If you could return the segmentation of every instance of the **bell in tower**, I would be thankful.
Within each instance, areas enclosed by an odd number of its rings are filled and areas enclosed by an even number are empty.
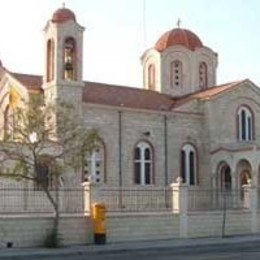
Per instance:
[[[64,53],[64,79],[67,80],[76,80],[75,75],[75,43],[74,39],[70,37],[65,40]]]

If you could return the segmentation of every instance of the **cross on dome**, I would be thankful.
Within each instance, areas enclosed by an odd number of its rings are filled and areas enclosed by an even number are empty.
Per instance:
[[[181,19],[179,18],[178,17],[177,23],[176,23],[178,28],[180,28],[181,23]]]

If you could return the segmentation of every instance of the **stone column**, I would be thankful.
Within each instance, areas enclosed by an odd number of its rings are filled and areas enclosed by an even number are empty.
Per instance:
[[[252,186],[256,186],[254,187],[258,186],[258,169],[253,169],[251,175],[252,181],[251,179],[252,183]]]
[[[231,198],[229,199],[233,200],[231,202],[233,205],[233,207],[239,207],[240,205],[240,199],[237,194],[239,192],[239,188],[237,184],[238,180],[237,181],[236,171],[233,170],[231,173]]]
[[[173,213],[178,213],[180,218],[180,237],[184,238],[188,236],[188,213],[187,215],[188,207],[188,185],[183,183],[182,184],[182,180],[179,176],[176,181],[178,181],[177,182],[170,185],[172,190],[172,205]]]
[[[218,204],[218,197],[217,190],[219,187],[218,179],[217,176],[217,172],[211,174],[212,178],[212,191],[213,189],[212,198],[212,204],[213,208],[216,208]]]

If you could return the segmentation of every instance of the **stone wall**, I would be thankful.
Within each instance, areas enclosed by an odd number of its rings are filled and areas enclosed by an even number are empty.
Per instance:
[[[106,217],[106,229],[107,243],[112,243],[132,241],[139,241],[165,239],[171,239],[183,237],[180,229],[181,225],[181,215],[170,212],[147,212],[145,213],[108,213]],[[11,242],[13,247],[42,247],[45,236],[52,225],[52,217],[42,216],[31,216],[5,216],[0,218],[0,248],[7,247],[7,243]],[[196,212],[190,212],[187,216],[187,233],[185,237],[193,238],[198,237],[218,237],[222,236],[223,211],[198,211]],[[60,233],[62,236],[64,245],[81,245],[93,243],[93,232],[90,216],[62,216],[60,224]],[[251,225],[251,216],[249,211],[237,210],[228,210],[226,217],[225,235],[239,235],[252,234]],[[258,230],[260,227],[260,221],[258,221]]]
[[[137,213],[129,214],[131,213],[112,214],[108,215],[107,220],[107,241],[110,242],[136,241],[147,240],[165,239],[170,238],[175,238],[179,237],[179,215],[163,212],[165,213]]]
[[[115,242],[138,241],[162,239],[182,238],[180,230],[180,214],[174,214],[170,213],[134,213],[130,214],[122,213],[108,215],[107,220],[107,243]],[[198,212],[193,212],[188,214],[187,229],[187,238],[206,237],[222,237],[223,211],[200,211]],[[251,219],[250,212],[237,210],[229,210],[226,214],[225,235],[243,235],[252,234],[251,227]]]
[[[37,215],[31,216],[33,215],[21,216],[5,216],[0,218],[0,247],[6,247],[8,242],[11,242],[13,247],[39,247],[43,246],[44,239],[51,228],[52,227],[53,219],[52,217],[48,217],[41,215],[37,216]],[[61,218],[60,223],[60,233],[62,237],[62,242],[64,245],[89,244],[93,242],[92,233],[92,229],[90,219],[87,215],[86,217],[80,216],[79,217],[73,216],[67,216]]]
[[[177,115],[167,114],[167,148],[168,162],[167,169],[165,169],[165,132],[164,125],[165,115],[161,112],[156,113],[148,111],[136,111],[125,108],[115,108],[85,104],[83,110],[85,118],[85,123],[86,128],[97,128],[104,143],[106,152],[105,160],[106,168],[106,177],[108,185],[115,186],[119,184],[119,124],[119,111],[121,111],[122,133],[122,155],[121,159],[122,167],[122,180],[123,186],[129,186],[133,185],[134,169],[134,148],[137,143],[141,141],[148,142],[153,147],[154,155],[154,165],[155,185],[158,186],[164,185],[165,181],[165,172],[168,171],[168,184],[174,182],[179,175],[180,161],[180,155],[181,147],[186,143],[190,143],[195,145],[198,152],[199,158],[204,158],[204,151],[202,145],[199,141],[202,134],[202,116],[198,114],[181,113],[179,110]],[[205,175],[207,172],[199,165],[198,170]],[[201,183],[205,182],[201,180],[206,176],[199,176]],[[149,136],[144,135],[145,132],[150,132]],[[199,159],[198,164],[203,161]]]
[[[188,214],[188,232],[187,237],[218,237],[222,236],[223,215],[223,211],[202,211],[198,212],[195,212]],[[235,210],[229,210],[226,212],[225,235],[243,235],[251,233],[251,217],[249,211]]]

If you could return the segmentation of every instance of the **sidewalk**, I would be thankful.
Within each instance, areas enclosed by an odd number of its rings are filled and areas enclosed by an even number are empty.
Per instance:
[[[0,259],[28,259],[28,257],[35,258],[40,257],[44,257],[53,256],[51,257],[66,255],[72,255],[70,256],[82,254],[84,255],[102,253],[111,253],[121,251],[133,251],[153,248],[162,249],[173,248],[196,247],[206,245],[217,245],[238,244],[248,242],[255,242],[260,241],[260,235],[259,235],[241,236],[237,236],[222,238],[205,238],[183,239],[178,239],[156,240],[151,241],[131,242],[114,243],[102,245],[96,245],[74,246],[55,249],[39,248],[8,248],[0,249]]]

